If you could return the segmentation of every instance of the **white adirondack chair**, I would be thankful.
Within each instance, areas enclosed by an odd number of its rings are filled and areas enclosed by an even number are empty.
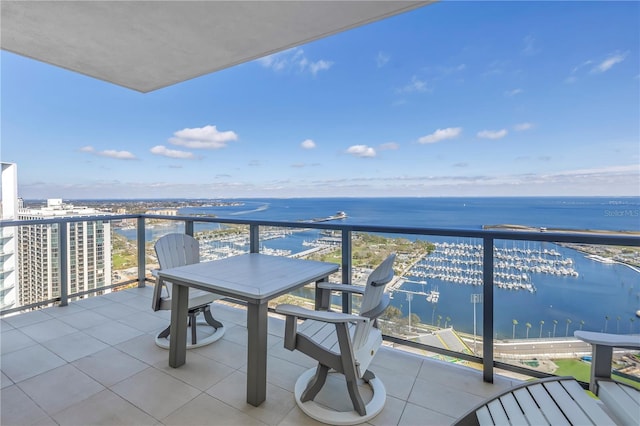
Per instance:
[[[383,384],[368,368],[382,342],[382,333],[377,327],[376,320],[384,311],[389,303],[389,296],[384,291],[385,285],[391,281],[394,275],[393,266],[396,254],[392,254],[386,259],[370,274],[365,287],[343,284],[317,283],[320,309],[329,309],[331,291],[363,294],[360,314],[356,315],[327,311],[315,311],[292,305],[285,304],[277,306],[276,311],[286,316],[285,336],[284,347],[290,350],[298,350],[318,361],[318,366],[302,374],[296,382],[294,395],[298,406],[309,416],[322,422],[337,425],[345,425],[365,422],[379,413],[383,408],[386,398],[386,392]],[[329,409],[315,402],[314,399],[325,383],[330,369],[344,375],[354,411],[342,412]],[[369,403],[365,404],[358,390],[359,378],[370,385],[374,395]],[[304,319],[303,324],[298,324],[298,319]]]
[[[187,349],[204,346],[214,342],[222,337],[224,333],[223,324],[213,318],[210,309],[210,303],[222,297],[212,293],[189,288],[188,326],[191,330],[191,339],[187,343]],[[161,269],[165,269],[197,263],[200,261],[199,248],[199,242],[191,236],[178,233],[166,234],[159,239],[154,246],[158,261]],[[154,289],[152,301],[152,307],[154,311],[171,309],[171,283],[158,279]],[[169,349],[170,325],[156,336],[156,344],[164,349]],[[204,321],[197,321],[198,313],[204,313]]]

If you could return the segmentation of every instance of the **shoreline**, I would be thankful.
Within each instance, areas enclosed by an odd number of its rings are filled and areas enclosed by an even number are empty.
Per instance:
[[[626,266],[639,273],[640,273],[640,247],[612,246],[604,246],[587,244],[565,243],[555,243],[561,246],[572,249],[587,255],[585,257],[593,261],[605,264],[618,264]],[[582,230],[559,228],[532,227],[523,225],[507,224],[502,224],[498,225],[483,225],[483,229],[489,229],[519,231],[527,232],[564,233],[584,233],[598,235],[606,234],[613,235],[640,235],[639,231],[619,231],[597,230]],[[635,253],[635,259],[628,259],[622,258],[624,251]]]
[[[583,233],[600,235],[601,234],[624,235],[635,235],[640,236],[640,231],[623,231],[603,230],[581,229],[556,228],[552,227],[535,227],[523,225],[509,224],[500,224],[496,225],[483,225],[481,229],[490,230],[506,230],[527,232],[566,233]]]

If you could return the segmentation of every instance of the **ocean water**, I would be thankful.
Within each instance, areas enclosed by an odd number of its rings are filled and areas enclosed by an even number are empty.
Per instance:
[[[231,206],[182,208],[178,214],[213,214],[219,217],[243,219],[296,221],[330,216],[342,210],[349,216],[338,223],[415,226],[434,228],[479,229],[484,225],[512,224],[552,228],[640,231],[640,197],[536,197],[532,198],[369,198],[263,199],[237,200],[243,205]],[[556,250],[565,258],[571,259],[578,276],[561,276],[533,273],[529,277],[537,290],[533,292],[494,288],[494,325],[496,338],[511,338],[513,334],[513,320],[517,320],[515,338],[524,338],[528,329],[528,337],[559,337],[572,334],[575,329],[624,333],[640,333],[640,320],[635,313],[640,309],[640,272],[623,265],[599,263],[574,250],[549,243],[523,243],[503,242],[502,247],[512,248],[515,243],[533,250]],[[411,313],[418,315],[423,323],[446,322],[465,332],[473,332],[473,313],[472,294],[482,292],[481,287],[417,277],[407,277],[413,281],[403,285],[402,289],[426,293],[435,288],[441,293],[437,304],[429,303],[424,296],[414,296],[411,302]],[[317,231],[309,231],[284,238],[265,241],[263,247],[301,251],[306,248],[303,241],[317,239]],[[409,303],[404,294],[395,293],[392,303],[408,315]],[[147,229],[147,239],[151,240],[166,232],[184,230],[179,223],[175,228]],[[479,243],[469,240],[424,237],[433,242]],[[478,332],[482,329],[482,307],[479,303],[476,307]],[[218,225],[196,224],[196,230],[211,229]],[[130,238],[135,238],[135,231],[118,231]]]

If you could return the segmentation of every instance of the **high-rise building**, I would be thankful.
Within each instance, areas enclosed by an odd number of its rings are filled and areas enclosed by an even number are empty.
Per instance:
[[[17,256],[17,231],[16,227],[2,227],[0,230],[0,310],[10,309],[15,306],[18,279]],[[17,168],[16,164],[10,163],[0,163],[1,169],[0,187],[1,197],[0,219],[5,220],[16,220],[18,216],[17,175]]]
[[[111,251],[111,226],[109,220],[96,220],[95,216],[110,214],[86,207],[78,207],[63,203],[61,199],[48,199],[46,207],[35,209],[20,208],[18,214],[20,220],[49,219],[54,218],[92,216],[93,220],[67,223],[67,269],[69,284],[68,295],[110,285],[112,268]],[[60,282],[59,225],[43,224],[21,226],[18,233],[19,249],[19,271],[18,301],[21,306],[60,296]]]

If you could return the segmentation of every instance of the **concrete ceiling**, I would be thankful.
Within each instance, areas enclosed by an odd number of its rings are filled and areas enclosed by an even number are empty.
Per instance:
[[[142,92],[148,92],[216,71],[432,3],[434,1],[366,1],[362,0],[340,1],[157,1],[24,1],[2,0],[0,19],[2,49]]]

